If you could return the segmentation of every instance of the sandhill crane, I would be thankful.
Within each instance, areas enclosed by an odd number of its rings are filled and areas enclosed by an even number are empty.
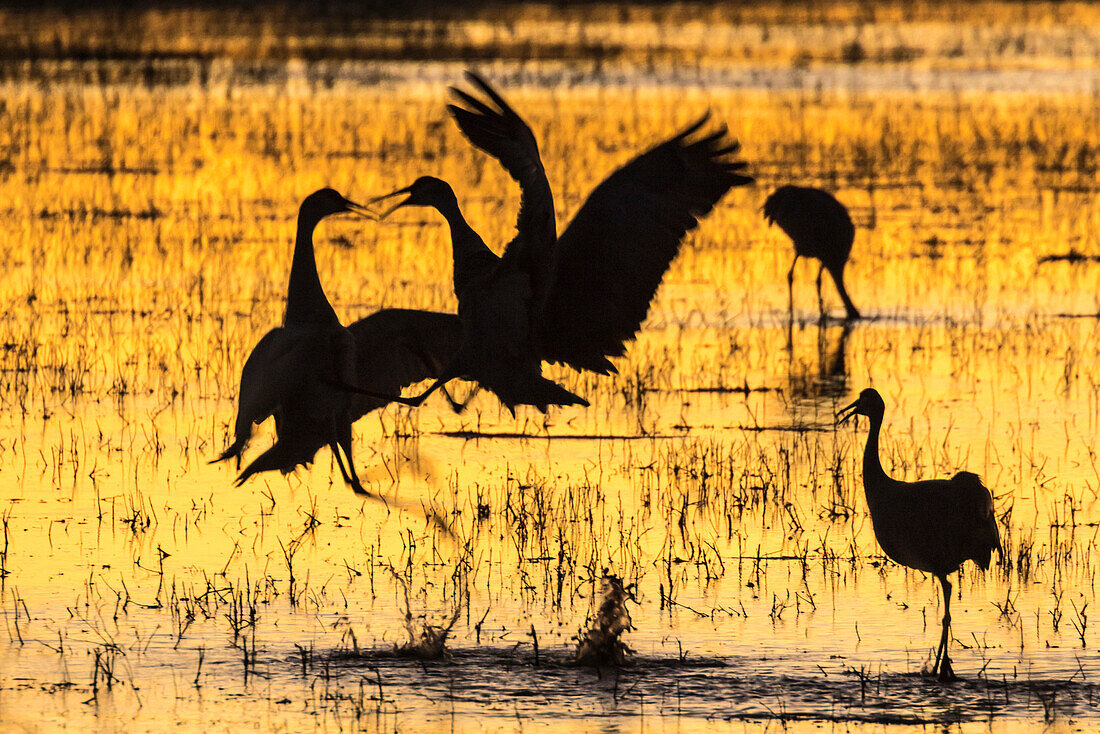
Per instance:
[[[330,384],[354,379],[354,340],[340,322],[322,288],[316,266],[312,238],[317,224],[327,216],[347,212],[366,213],[365,209],[347,200],[335,190],[327,188],[315,192],[304,199],[299,209],[283,326],[270,330],[252,350],[242,370],[234,441],[215,461],[235,458],[238,464],[252,432],[252,425],[275,414],[277,427],[292,430],[283,417],[289,413],[299,416],[314,407],[322,423],[334,425],[335,415],[347,398]],[[282,452],[285,461],[300,459],[287,465],[291,468],[302,462],[301,454],[289,445],[273,446],[260,466],[270,463]],[[325,430],[337,454],[335,428]]]
[[[799,257],[817,258],[821,263],[816,282],[820,314],[824,317],[825,311],[821,290],[823,270],[828,269],[844,304],[848,320],[860,319],[860,314],[847,293],[843,279],[843,271],[848,260],[854,239],[855,229],[846,207],[830,194],[819,189],[786,185],[775,190],[765,201],[763,212],[768,221],[779,226],[793,241],[795,248],[795,257],[788,274],[789,311],[793,314],[793,283],[795,266]]]
[[[943,681],[953,680],[954,676],[947,650],[949,639],[951,585],[946,576],[958,570],[966,560],[973,560],[983,571],[989,568],[992,550],[1002,551],[992,497],[977,475],[963,471],[948,479],[907,482],[891,479],[884,471],[879,459],[878,438],[885,411],[884,401],[876,390],[869,388],[862,391],[858,399],[838,413],[838,422],[842,423],[857,414],[870,418],[870,428],[863,459],[864,487],[875,535],[885,554],[899,564],[934,575],[942,584],[944,603],[941,638],[932,672]]]
[[[553,196],[530,128],[483,78],[469,72],[466,77],[489,98],[487,103],[457,88],[451,90],[465,106],[449,105],[450,112],[470,142],[499,161],[522,190],[516,237],[498,257],[464,219],[451,186],[428,175],[371,203],[400,195],[408,196],[383,214],[383,218],[402,206],[434,207],[448,222],[452,240],[455,288],[464,337],[455,358],[426,392],[400,401],[414,406],[452,379],[467,378],[492,391],[512,412],[517,404],[531,404],[544,411],[548,405],[588,405],[587,401],[541,376],[542,361],[557,362],[606,375],[618,371],[608,358],[622,356],[646,316],[650,302],[684,238],[731,188],[753,181],[741,172],[747,164],[728,158],[740,149],[723,127],[692,139],[706,124],[706,116],[677,135],[637,157],[607,178],[595,189],[559,238],[556,233]],[[443,389],[454,410],[464,409]]]
[[[410,384],[436,376],[455,350],[460,338],[460,323],[454,315],[404,310],[382,310],[346,328],[341,325],[319,282],[311,236],[321,218],[343,212],[368,212],[331,189],[321,189],[305,199],[300,208],[283,325],[268,332],[253,349],[242,370],[234,442],[213,461],[235,459],[238,466],[256,424],[275,416],[277,442],[249,464],[235,481],[238,486],[258,472],[277,470],[286,473],[312,461],[317,451],[326,444],[332,450],[343,477],[356,493],[376,497],[361,486],[352,457],[352,422],[385,402],[358,394],[357,387],[367,385],[382,391],[397,391]]]
[[[354,382],[345,384],[334,380],[324,382],[324,388],[334,390],[334,399],[343,396],[344,406],[333,419],[307,401],[287,400],[275,411],[277,442],[246,467],[236,481],[238,486],[256,473],[273,470],[289,473],[299,465],[309,463],[320,448],[332,444],[333,424],[342,445],[351,446],[351,425],[364,415],[386,405],[387,401],[361,394],[359,387],[382,392],[397,392],[411,384],[436,377],[457,349],[461,336],[461,324],[457,315],[406,309],[382,309],[346,327],[354,341]],[[273,414],[255,410],[260,386],[269,382],[268,373],[280,367],[279,357],[260,343],[246,362],[248,377],[242,376],[240,408],[236,422],[237,440],[215,462],[234,457],[238,459],[252,432],[252,427]],[[350,469],[343,477],[358,494],[369,494],[360,484],[353,466],[350,450],[345,450]],[[342,473],[345,468],[336,454]]]

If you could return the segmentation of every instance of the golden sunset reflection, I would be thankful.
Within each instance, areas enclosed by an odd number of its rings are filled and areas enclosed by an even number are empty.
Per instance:
[[[844,56],[833,41],[856,21],[835,4],[803,29],[784,15],[765,39],[763,16],[719,17],[705,6],[675,6],[694,18],[657,44],[661,14],[592,21],[588,33],[625,49],[601,71],[568,59],[347,57],[369,34],[361,17],[323,59],[311,56],[327,25],[264,45],[212,10],[145,15],[147,76],[126,56],[0,62],[0,193],[8,240],[0,255],[0,606],[0,730],[226,729],[247,725],[264,730],[770,730],[880,731],[893,723],[1001,732],[1053,722],[1055,731],[1086,731],[1097,722],[1096,547],[1100,469],[1095,448],[1100,407],[1100,207],[1096,193],[1100,78],[1080,50],[1094,9],[1067,4],[1048,18],[1014,5],[1026,48],[981,55],[978,12],[943,23],[889,4],[867,25],[861,60]],[[514,234],[520,191],[498,163],[468,144],[447,114],[448,90],[470,66],[493,81],[536,134],[562,229],[590,191],[619,165],[708,112],[739,140],[756,185],[733,189],[684,244],[614,378],[549,366],[546,373],[593,405],[509,412],[484,391],[459,416],[437,395],[416,410],[393,404],[355,423],[355,463],[363,482],[393,503],[365,502],[346,487],[328,449],[295,475],[263,474],[234,489],[234,466],[208,463],[228,444],[243,362],[261,336],[282,321],[298,203],[324,185],[362,202],[429,174],[449,181],[469,222],[498,253]],[[881,453],[885,471],[905,481],[977,472],[992,492],[1004,551],[985,574],[967,563],[954,586],[952,661],[964,682],[944,689],[916,675],[932,663],[942,611],[935,580],[886,560],[872,530],[861,478],[867,420],[836,426],[833,414],[871,385],[887,403]],[[325,219],[315,234],[317,265],[326,294],[345,325],[386,306],[454,312],[450,233],[434,210],[405,208],[380,223],[350,216]],[[857,229],[846,285],[865,318],[846,325],[831,281],[822,289],[833,319],[818,321],[813,264],[798,262],[790,322],[786,286],[792,242],[761,215],[764,198],[786,182],[828,189],[849,208]],[[606,569],[633,585],[631,665],[601,674],[568,665]],[[476,14],[444,39],[467,48],[574,42],[572,27],[543,5],[507,24]],[[416,662],[390,654],[425,625],[443,626],[457,613],[444,661]],[[111,37],[93,12],[56,20],[73,48]],[[962,44],[958,56],[893,57],[884,39],[891,27],[908,48]],[[778,75],[754,83],[751,71],[822,73],[818,86]],[[953,74],[945,81],[895,83],[895,73]],[[271,421],[254,437],[246,461],[272,443]],[[419,505],[447,517],[453,536],[427,520]],[[12,29],[29,28],[32,16],[6,11]],[[1034,92],[1017,88],[1019,70],[1034,72]]]

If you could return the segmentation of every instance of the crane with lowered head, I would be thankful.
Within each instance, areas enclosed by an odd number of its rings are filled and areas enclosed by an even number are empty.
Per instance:
[[[795,257],[787,276],[789,312],[793,314],[793,283],[795,266],[799,257],[816,258],[821,264],[816,280],[816,287],[820,314],[824,319],[825,311],[821,290],[823,272],[828,269],[846,310],[846,320],[856,320],[862,317],[849,296],[844,283],[843,275],[854,241],[855,229],[847,208],[828,192],[815,188],[786,185],[778,188],[764,201],[763,214],[770,223],[778,225],[791,239],[795,247]]]

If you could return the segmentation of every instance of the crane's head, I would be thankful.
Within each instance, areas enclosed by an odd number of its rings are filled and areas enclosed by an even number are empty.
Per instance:
[[[309,195],[302,203],[300,209],[301,216],[311,219],[316,222],[330,215],[346,212],[350,212],[373,218],[373,212],[366,208],[347,199],[332,188],[323,188]]]
[[[862,390],[857,400],[837,413],[837,423],[843,423],[857,414],[869,417],[881,417],[885,411],[885,404],[879,393],[873,387]]]
[[[429,206],[437,208],[449,200],[453,202],[455,198],[452,188],[443,180],[429,176],[422,176],[409,186],[375,198],[370,200],[369,204],[373,204],[396,196],[407,195],[405,199],[392,206],[381,214],[378,218],[383,219],[398,209],[407,206]]]
[[[797,214],[797,204],[800,188],[789,185],[785,185],[776,189],[766,200],[762,208],[763,217],[772,225],[787,221],[792,214]]]

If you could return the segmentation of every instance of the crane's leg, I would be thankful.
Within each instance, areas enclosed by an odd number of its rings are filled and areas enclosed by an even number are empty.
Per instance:
[[[332,452],[344,481],[358,494],[361,491],[353,485],[352,480],[345,466],[340,450],[339,443],[335,440],[329,443],[329,447]]]
[[[434,382],[429,388],[419,395],[411,398],[396,397],[393,401],[413,407],[419,407],[427,397],[437,390],[445,387],[446,384],[451,378],[441,377]],[[449,398],[449,393],[445,393]]]
[[[386,402],[394,402],[414,407],[419,407],[429,395],[447,383],[452,378],[440,378],[421,394],[414,397],[406,397],[399,395],[393,395],[365,389],[342,381],[334,380],[325,381],[330,386],[343,391],[362,395]]]
[[[861,314],[852,301],[846,289],[843,278],[843,265],[840,269],[830,270],[831,274],[846,311],[846,321],[857,320],[861,318]]]
[[[938,674],[940,682],[948,682],[956,680],[950,661],[947,649],[949,643],[951,618],[950,613],[950,601],[952,586],[945,575],[937,576],[943,588],[944,604],[944,616],[942,622],[941,640],[937,651],[936,660],[932,672]]]
[[[341,474],[344,480],[357,494],[363,491],[358,482],[358,478],[354,476],[354,468],[351,463],[350,454],[348,455],[347,468],[340,452],[341,424],[340,418],[334,415],[332,419],[330,438],[328,445],[334,456]],[[348,425],[348,431],[350,434],[350,422]]]
[[[352,428],[350,420],[336,418],[335,431],[336,442],[330,446],[336,456],[346,483],[351,487],[356,494],[381,500],[381,496],[367,490],[362,485],[357,475],[352,454]],[[340,449],[342,449],[346,463],[346,469],[340,461]]]
[[[824,269],[824,264],[822,264],[816,278],[816,287],[819,309],[819,319],[824,321],[826,313],[822,295],[822,280]]]
[[[788,289],[788,311],[790,319],[793,320],[793,282],[795,269],[799,255],[796,253],[795,257],[789,270],[787,275]]]
[[[399,395],[390,395],[371,390],[367,390],[343,380],[329,381],[331,385],[343,391],[363,395],[387,402],[394,402],[413,407],[419,407],[431,394],[462,374],[462,370],[452,362],[441,371],[439,377],[432,383],[430,387],[419,395],[412,397],[406,397]],[[460,413],[465,407],[465,403],[460,404],[453,400],[448,392],[444,390],[454,410]],[[461,409],[455,406],[462,405]]]
[[[392,401],[407,405],[411,407],[419,407],[427,397],[437,390],[445,387],[448,382],[461,376],[463,372],[462,368],[456,365],[454,360],[440,372],[439,376],[432,384],[429,388],[419,395],[411,398],[407,398],[401,397],[391,398]],[[444,391],[451,403],[453,409],[457,412],[461,412],[461,410],[453,408],[456,404],[445,389]],[[464,410],[465,404],[462,404]]]

